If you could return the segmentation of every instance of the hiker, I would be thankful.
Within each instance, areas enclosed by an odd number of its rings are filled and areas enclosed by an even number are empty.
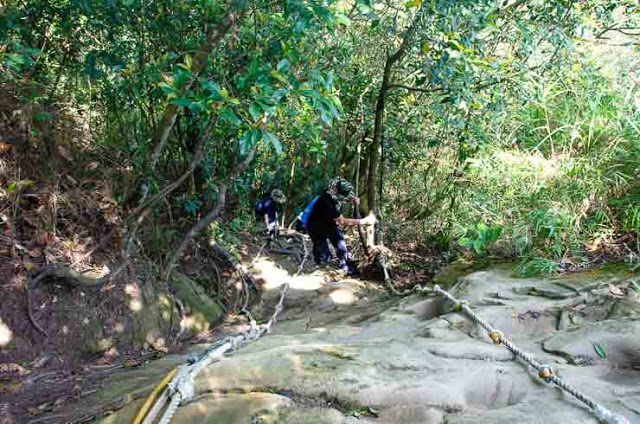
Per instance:
[[[345,226],[360,225],[375,225],[375,219],[373,215],[363,219],[352,219],[343,217],[340,211],[344,203],[351,202],[359,205],[359,199],[355,194],[352,184],[348,181],[341,178],[336,178],[330,181],[326,190],[312,201],[315,204],[307,206],[310,210],[306,218],[304,223],[313,243],[313,251],[314,261],[318,265],[332,261],[332,255],[328,245],[329,240],[335,249],[338,257],[339,268],[349,275],[354,275],[358,271],[351,265],[346,243],[338,224]]]
[[[277,209],[281,207],[286,202],[286,198],[283,192],[278,189],[274,189],[261,200],[256,203],[255,208],[255,212],[258,218],[264,221],[266,228],[266,233],[270,236],[275,238],[278,233],[278,216]]]

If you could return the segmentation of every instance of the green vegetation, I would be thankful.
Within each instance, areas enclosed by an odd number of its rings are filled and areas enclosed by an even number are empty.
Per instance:
[[[23,188],[79,165],[83,178],[92,179],[91,159],[108,157],[113,195],[126,220],[125,255],[138,245],[170,271],[192,238],[208,230],[209,236],[229,250],[251,223],[251,206],[267,187],[278,186],[287,194],[286,216],[287,224],[326,180],[338,174],[357,182],[364,212],[375,210],[383,219],[384,241],[408,240],[464,256],[519,259],[521,274],[553,273],[563,266],[587,262],[600,255],[638,265],[640,236],[640,123],[638,2],[633,0],[537,1],[506,0],[314,1],[211,0],[7,1],[0,9],[0,139],[10,145],[23,166],[21,175],[3,170],[3,185],[7,198],[15,198],[16,186]]]

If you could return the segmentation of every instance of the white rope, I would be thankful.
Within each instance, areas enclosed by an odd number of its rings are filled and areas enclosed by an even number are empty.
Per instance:
[[[144,421],[145,424],[151,424],[155,419],[166,403],[170,398],[170,402],[159,424],[169,424],[178,407],[193,399],[195,390],[194,383],[197,376],[201,371],[212,363],[218,360],[226,353],[237,348],[239,344],[256,340],[269,331],[276,322],[278,314],[283,310],[284,299],[289,286],[285,283],[281,290],[280,298],[270,319],[266,324],[258,327],[250,315],[251,324],[249,330],[223,340],[221,344],[215,344],[209,347],[201,357],[191,365],[183,364],[166,389],[158,399]]]
[[[160,424],[169,424],[179,406],[181,401],[181,397],[180,393],[176,393],[171,399],[171,401],[159,423]]]
[[[161,410],[169,399],[169,389],[165,388],[160,397],[156,401],[153,407],[148,413],[143,422],[143,424],[153,424],[156,418],[159,414]]]
[[[562,379],[553,373],[553,369],[548,365],[541,364],[529,353],[524,351],[518,347],[509,340],[503,334],[481,318],[471,309],[467,302],[460,301],[452,295],[437,285],[432,288],[424,287],[418,285],[408,290],[398,291],[393,285],[383,264],[385,275],[385,281],[390,289],[394,294],[403,295],[409,294],[414,292],[429,293],[434,293],[440,295],[448,300],[455,305],[456,309],[463,312],[484,329],[485,329],[495,345],[501,344],[506,348],[524,361],[538,371],[540,378],[549,383],[552,383],[571,394],[577,399],[589,406],[594,412],[599,421],[606,424],[630,424],[627,418],[621,415],[612,412],[572,386]]]

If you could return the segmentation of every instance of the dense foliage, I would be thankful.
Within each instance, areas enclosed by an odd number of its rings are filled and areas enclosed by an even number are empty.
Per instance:
[[[632,0],[540,1],[441,0],[397,2],[216,0],[8,1],[0,10],[0,85],[30,113],[23,129],[6,125],[4,137],[20,151],[37,150],[42,166],[55,174],[60,146],[88,152],[104,149],[117,157],[120,178],[113,182],[117,201],[127,211],[141,205],[150,206],[155,218],[140,238],[156,253],[177,246],[188,227],[195,233],[207,227],[214,237],[223,238],[246,225],[254,199],[270,187],[282,187],[288,198],[285,217],[287,224],[326,180],[338,174],[358,182],[363,211],[374,210],[382,217],[385,241],[407,240],[469,255],[522,258],[522,273],[552,272],[564,264],[585,262],[600,252],[637,262],[640,225],[640,56],[638,52],[638,3]],[[168,193],[168,202],[144,202],[176,181],[181,183]],[[211,222],[234,210],[222,227]]]

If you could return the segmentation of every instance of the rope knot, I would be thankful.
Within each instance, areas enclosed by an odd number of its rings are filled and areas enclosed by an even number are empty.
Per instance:
[[[234,337],[228,337],[227,339],[226,337],[226,342],[230,343],[231,345],[230,349],[231,351],[235,351],[237,347],[237,343]]]
[[[494,345],[500,345],[502,341],[502,335],[500,332],[496,331],[490,331],[489,333],[488,331],[488,336],[491,338]]]
[[[548,365],[542,365],[540,369],[539,370],[539,377],[545,381],[546,383],[550,382],[551,378],[554,374],[553,369]]]
[[[469,307],[470,305],[469,301],[461,301],[456,304],[456,310],[457,312],[461,312],[463,309],[463,305]]]

